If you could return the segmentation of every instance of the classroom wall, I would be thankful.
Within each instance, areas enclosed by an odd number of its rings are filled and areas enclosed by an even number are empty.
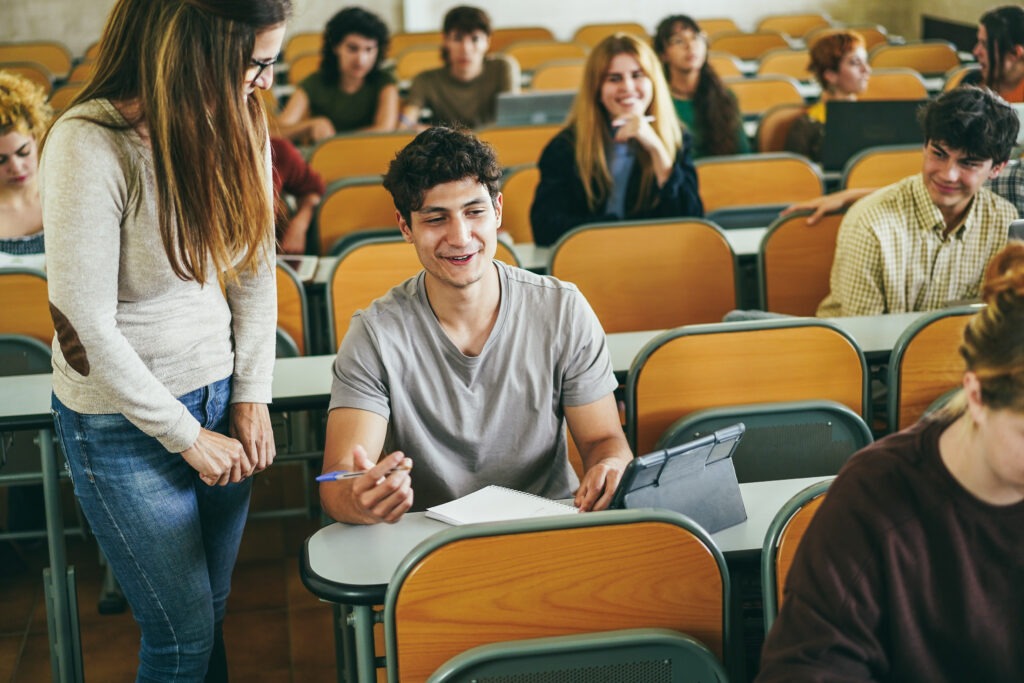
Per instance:
[[[638,21],[652,30],[660,17],[670,13],[689,12],[696,17],[727,16],[735,18],[742,28],[752,29],[758,18],[767,13],[764,4],[755,0],[720,0],[712,7],[669,0],[644,0],[640,5],[620,0],[571,0],[555,4],[547,0],[519,0],[515,2],[492,0],[478,0],[474,3],[490,12],[496,25],[547,25],[559,38],[566,38],[582,23],[619,20]],[[62,39],[74,55],[80,55],[100,34],[113,0],[4,0],[0,14],[0,41],[43,39]],[[862,0],[775,0],[771,5],[771,13],[825,11],[838,21],[849,23],[882,23],[893,33],[913,39],[919,35],[920,15],[926,13],[974,24],[982,12],[996,3],[979,0]],[[361,4],[379,13],[394,30],[432,30],[438,28],[444,11],[460,0],[364,0]],[[348,3],[335,0],[293,0],[295,9],[289,32],[319,30],[333,13]],[[643,7],[643,17],[637,17],[637,6]]]

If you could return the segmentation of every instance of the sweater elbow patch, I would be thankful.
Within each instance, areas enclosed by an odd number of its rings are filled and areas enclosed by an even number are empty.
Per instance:
[[[90,366],[86,352],[76,331],[66,316],[51,302],[49,307],[60,347],[65,360],[71,368],[84,377],[90,374]]]

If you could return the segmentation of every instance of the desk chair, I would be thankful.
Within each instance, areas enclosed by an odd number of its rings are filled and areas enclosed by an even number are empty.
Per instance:
[[[771,50],[763,54],[758,63],[757,76],[779,75],[789,77],[799,81],[808,81],[813,80],[813,76],[808,69],[809,54],[807,49],[795,49],[782,48]]]
[[[759,31],[751,33],[740,31],[723,32],[712,35],[709,40],[709,50],[721,51],[730,53],[742,60],[758,60],[765,53],[772,49],[785,48],[791,48],[790,43],[782,33],[777,31]]]
[[[651,453],[660,435],[676,420],[697,410],[741,404],[809,400],[833,400],[868,418],[868,371],[863,353],[847,333],[825,320],[788,318],[683,327],[668,331],[652,340],[638,353],[626,377],[626,437],[635,454]]]
[[[671,630],[643,628],[523,640],[478,646],[453,657],[431,676],[427,683],[476,683],[489,680],[499,680],[503,683],[532,683],[572,680],[593,683],[649,683],[653,680],[675,683],[702,681],[726,683],[725,670],[708,648],[694,638]]]
[[[323,200],[317,208],[316,221],[319,236],[320,254],[325,255],[329,253],[333,244],[342,237],[363,230],[396,226],[395,209],[391,196],[383,186],[379,178],[364,177],[344,179],[330,186]]]
[[[760,305],[763,310],[797,316],[814,316],[820,303],[830,292],[830,276],[838,231],[844,214],[840,212],[826,215],[815,226],[807,226],[806,219],[812,212],[805,210],[777,218],[770,226],[761,241],[757,255]]]
[[[384,610],[388,675],[390,683],[423,681],[453,656],[481,645],[533,638],[647,627],[672,629],[696,637],[721,659],[725,651],[728,628],[729,580],[723,556],[706,533],[688,518],[668,510],[610,511],[457,527],[444,530],[417,546],[400,564],[388,586]]]
[[[585,59],[561,59],[542,63],[534,69],[530,84],[530,91],[548,91],[567,90],[578,91],[582,85]]]
[[[833,26],[831,18],[827,14],[821,13],[807,13],[803,14],[789,13],[768,15],[759,21],[756,27],[756,31],[777,31],[785,34],[793,38],[800,38],[817,29],[827,29]]]
[[[289,63],[289,67],[287,73],[288,83],[295,86],[302,82],[308,76],[318,71],[322,55],[318,52],[311,52],[297,55]]]
[[[72,57],[70,52],[62,42],[38,40],[36,41],[14,42],[0,42],[0,62],[33,62],[43,65],[55,79],[65,79],[72,68]]]
[[[718,51],[708,51],[707,61],[721,78],[732,77],[742,77],[745,75],[738,58],[731,53]]]
[[[557,40],[549,28],[539,26],[526,26],[522,27],[510,27],[493,29],[490,38],[489,51],[493,53],[503,52],[506,47],[516,42],[529,41],[552,41]]]
[[[794,78],[779,75],[765,76],[759,75],[751,78],[743,77],[731,77],[723,78],[723,82],[736,96],[741,114],[746,117],[756,117],[774,106],[781,104],[804,104],[805,100],[799,89],[798,83]]]
[[[27,61],[4,61],[0,60],[0,70],[18,75],[33,83],[42,89],[45,95],[49,96],[52,92],[54,87],[54,77],[48,69],[40,63]]]
[[[876,24],[856,24],[852,25],[848,25],[844,28],[858,33],[863,37],[868,51],[880,45],[887,44],[889,41],[888,33],[884,26]],[[829,31],[835,30],[835,26],[823,27],[811,31],[804,36],[804,43],[809,46],[813,44],[820,36]]]
[[[907,328],[894,345],[888,365],[888,426],[890,431],[897,431],[912,425],[923,415],[930,404],[946,392],[960,385],[965,367],[964,361],[959,352],[964,330],[970,317],[978,312],[978,306],[966,306],[935,311],[917,320]]]
[[[85,60],[75,65],[71,70],[67,78],[67,83],[84,83],[91,79],[96,69],[96,64],[95,60]]]
[[[427,45],[425,46],[412,46],[404,50],[395,58],[394,73],[399,82],[409,81],[422,72],[444,66],[440,51],[436,45]]]
[[[616,33],[623,33],[630,34],[646,42],[650,42],[650,35],[644,25],[634,22],[614,22],[612,23],[590,23],[580,26],[573,35],[572,41],[592,48],[607,37]]]
[[[90,44],[86,49],[84,53],[83,58],[89,60],[94,60],[98,58],[99,54],[100,47],[100,43],[101,42],[97,41]]]
[[[720,33],[731,32],[739,32],[740,28],[732,18],[701,18],[698,22],[702,30],[710,37]]]
[[[506,169],[502,179],[501,191],[503,196],[503,211],[501,227],[509,233],[515,243],[529,243],[534,241],[530,216],[530,210],[541,173],[534,162]]]
[[[911,144],[909,145],[889,145],[869,148],[860,152],[847,161],[842,172],[841,188],[879,188],[899,181],[907,177],[921,172],[924,155],[922,144]]]
[[[923,40],[921,41],[910,41],[901,45],[889,44],[879,46],[871,50],[869,56],[869,64],[874,69],[889,67],[904,67],[913,69],[926,76],[942,75],[951,69],[960,66],[960,60],[955,46],[946,40]]]
[[[764,632],[768,633],[776,617],[783,598],[784,586],[798,546],[806,531],[811,520],[823,501],[831,480],[814,484],[795,495],[776,515],[768,529],[761,556],[762,600],[765,627]]]
[[[573,42],[564,42],[553,40],[529,40],[516,42],[506,46],[502,52],[506,56],[515,59],[523,72],[531,72],[543,63],[559,60],[584,60],[589,50],[586,45]]]
[[[575,283],[593,308],[606,333],[664,329],[692,323],[716,322],[736,306],[736,284],[735,257],[723,233],[713,224],[703,219],[684,219],[597,223],[577,227],[562,237],[552,248],[550,273],[559,279]]]
[[[502,167],[507,168],[523,164],[537,163],[544,148],[557,133],[564,127],[560,122],[553,124],[509,126],[490,126],[479,131],[478,135],[479,139],[491,145],[495,151]]]
[[[870,429],[861,416],[841,404],[831,401],[812,400],[731,406],[698,411],[677,420],[659,439],[656,449],[667,448],[683,444],[739,422],[745,424],[746,430],[733,455],[737,479],[741,483],[835,475],[852,455],[873,441]]]
[[[800,103],[777,104],[763,112],[759,118],[756,136],[756,151],[761,153],[785,151],[789,130],[793,123],[805,113],[805,106]]]
[[[698,159],[695,163],[701,195],[706,213],[723,208],[754,205],[789,204],[820,196],[823,189],[821,171],[805,157],[787,152],[722,156]]]
[[[967,64],[951,69],[946,73],[943,88],[943,92],[947,92],[959,86],[966,81],[972,83],[982,78],[980,65],[976,64]]]
[[[290,64],[300,55],[314,53],[319,54],[322,49],[323,41],[323,34],[319,31],[309,31],[292,34],[286,42],[282,52],[281,58],[283,62]]]
[[[443,35],[438,31],[424,31],[422,32],[399,32],[392,35],[390,41],[387,55],[389,59],[394,59],[404,51],[412,47],[419,47],[432,46],[439,51],[443,40]]]
[[[68,83],[54,89],[49,98],[49,103],[55,114],[58,114],[68,107],[71,102],[84,87],[84,83]]]
[[[871,76],[865,91],[860,95],[859,99],[864,101],[881,100],[914,100],[927,99],[930,95],[921,74],[913,69],[904,67],[886,67],[874,70]]]
[[[42,271],[28,268],[0,268],[0,301],[4,301],[4,311],[0,319],[0,333],[25,335],[36,339],[49,347],[54,337],[54,326],[50,315],[46,276]]]
[[[412,141],[414,133],[406,131],[375,133],[362,132],[337,135],[321,141],[315,146],[310,155],[309,164],[328,183],[347,178],[371,176],[383,176],[387,171],[390,163],[399,151]]]
[[[277,318],[278,328],[286,333],[295,348],[295,355],[306,355],[309,344],[309,319],[308,308],[304,286],[292,268],[278,257],[276,269],[277,299]]]

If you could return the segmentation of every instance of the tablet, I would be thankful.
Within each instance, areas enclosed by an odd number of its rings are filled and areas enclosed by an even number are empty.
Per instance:
[[[687,515],[711,533],[744,521],[746,516],[732,460],[732,456],[745,430],[744,423],[737,423],[692,441],[635,458],[627,465],[609,507],[615,509],[650,508],[665,508]]]

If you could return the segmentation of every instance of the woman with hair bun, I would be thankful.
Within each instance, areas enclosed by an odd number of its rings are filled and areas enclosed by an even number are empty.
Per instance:
[[[44,253],[44,243],[42,213],[37,182],[38,144],[49,122],[52,112],[46,101],[46,95],[40,87],[21,76],[0,70],[0,252],[19,255]]]
[[[965,363],[961,392],[943,409],[925,417],[913,426],[879,441],[855,455],[836,477],[799,547],[786,583],[781,611],[764,645],[759,682],[804,680],[957,681],[1024,681],[1024,650],[1020,647],[1024,624],[1024,243],[1011,242],[989,262],[981,289],[985,306],[967,323],[960,351]]]

